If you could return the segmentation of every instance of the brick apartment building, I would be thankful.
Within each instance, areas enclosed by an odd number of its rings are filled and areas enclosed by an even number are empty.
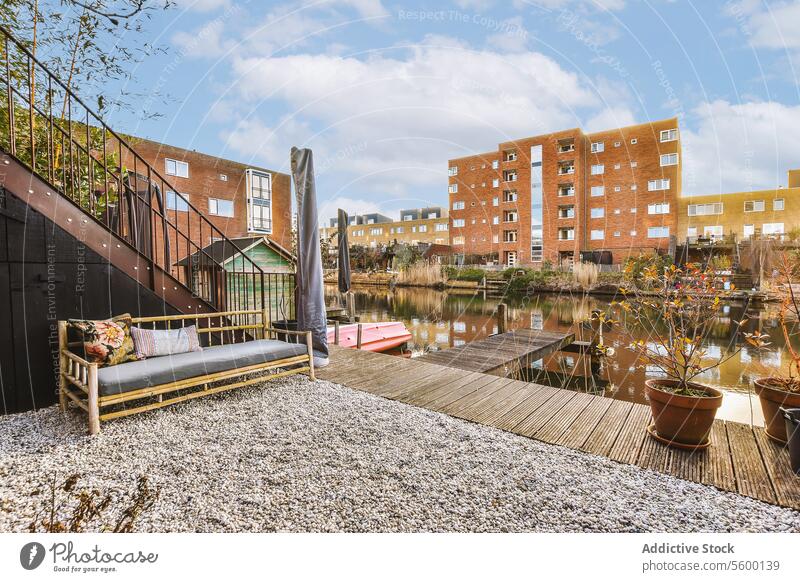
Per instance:
[[[348,235],[350,244],[371,247],[383,246],[397,242],[411,245],[424,244],[449,245],[449,222],[447,210],[441,207],[430,207],[418,209],[406,209],[399,212],[399,221],[378,213],[349,216]],[[320,235],[324,238],[333,237],[331,242],[335,247],[338,241],[334,236],[337,232],[337,218],[330,218],[329,227],[320,228]]]
[[[287,249],[291,249],[291,184],[289,175],[262,168],[140,138],[132,138],[132,145],[138,154],[159,171],[179,192],[164,192],[166,208],[180,215],[186,208],[187,200],[202,213],[230,239],[263,235]],[[123,160],[128,168],[133,170],[132,160]],[[197,225],[192,225],[193,232],[198,232]],[[208,243],[212,243],[210,233]]]
[[[496,151],[450,160],[448,164],[451,244],[454,252],[467,262],[512,265],[540,265],[544,260],[566,267],[591,253],[594,261],[619,263],[631,253],[667,251],[677,229],[677,201],[681,191],[681,149],[677,118],[586,134],[579,128],[501,143]]]

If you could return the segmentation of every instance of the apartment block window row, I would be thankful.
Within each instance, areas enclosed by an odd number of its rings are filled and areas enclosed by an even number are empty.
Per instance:
[[[656,179],[654,180],[648,180],[648,190],[653,191],[668,190],[670,187],[670,179]]]
[[[669,214],[669,207],[670,207],[669,203],[656,203],[648,205],[648,214],[654,215],[658,215]]]
[[[435,226],[435,231],[438,232],[448,231],[448,224],[446,223],[437,223]]]
[[[371,228],[369,232],[370,232],[370,235],[382,235],[383,233],[383,229],[381,228]]]
[[[692,204],[688,205],[688,216],[718,215],[723,213],[723,203],[719,202],[720,203]]]

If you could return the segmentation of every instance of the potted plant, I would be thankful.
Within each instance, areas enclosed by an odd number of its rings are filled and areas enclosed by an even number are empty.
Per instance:
[[[660,442],[681,448],[700,449],[710,445],[709,434],[718,409],[722,401],[722,391],[693,381],[695,377],[731,358],[739,351],[734,341],[728,352],[712,357],[705,347],[727,291],[716,289],[714,267],[702,268],[692,263],[681,268],[674,265],[662,267],[654,260],[635,274],[628,272],[620,291],[624,299],[612,303],[625,334],[631,338],[629,348],[635,352],[639,366],[662,373],[663,378],[646,380],[645,392],[651,407],[653,421],[647,431]]]
[[[800,354],[792,342],[798,337],[798,321],[800,317],[800,298],[793,286],[793,282],[797,281],[800,270],[800,257],[795,253],[784,252],[780,256],[777,266],[776,289],[780,297],[779,318],[780,327],[785,340],[785,347],[790,359],[788,369],[784,374],[778,367],[769,369],[770,375],[755,379],[754,386],[759,398],[766,425],[766,434],[772,439],[781,443],[787,443],[787,435],[784,415],[780,412],[781,408],[800,408]],[[769,336],[758,331],[744,334],[748,343],[760,349],[765,349],[770,345]]]

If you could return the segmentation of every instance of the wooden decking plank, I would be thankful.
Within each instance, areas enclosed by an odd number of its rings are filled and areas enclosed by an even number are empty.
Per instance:
[[[384,378],[384,387],[377,393],[381,396],[392,399],[400,399],[414,392],[421,386],[429,386],[439,378],[448,374],[452,369],[439,366],[427,365],[414,372],[401,375],[395,375]]]
[[[506,383],[507,379],[488,375],[483,375],[482,379],[472,384],[465,385],[457,390],[447,394],[425,405],[432,410],[443,412],[448,407],[465,398],[482,398],[487,397],[501,388]]]
[[[536,385],[519,382],[516,391],[503,400],[497,401],[491,406],[487,407],[480,411],[476,411],[474,415],[470,409],[462,412],[462,417],[472,421],[492,426],[504,415],[519,405],[531,396],[537,391]]]
[[[607,456],[617,439],[628,417],[634,406],[633,403],[619,400],[614,400],[580,449],[586,452],[603,456]]]
[[[505,414],[495,422],[495,426],[501,429],[510,431],[544,404],[555,395],[559,393],[559,389],[541,385],[537,385],[539,389],[534,392],[524,401],[516,407]]]
[[[614,401],[610,398],[599,397],[595,397],[560,437],[555,442],[558,444],[577,449],[582,447],[603,416]]]
[[[507,392],[502,392],[515,381],[509,379],[501,378],[499,382],[491,384],[492,390],[486,391],[474,392],[442,408],[441,412],[454,416],[464,410],[482,402],[483,401],[492,398],[499,394],[503,394],[503,398],[507,396]]]
[[[560,390],[516,426],[511,429],[512,432],[525,436],[533,437],[537,431],[565,405],[576,393],[566,390],[557,389]]]
[[[426,407],[428,403],[459,389],[463,386],[472,383],[486,376],[476,372],[467,372],[455,370],[453,378],[436,386],[432,389],[425,392],[416,393],[413,398],[406,400],[410,404]]]
[[[558,414],[554,416],[543,425],[540,428],[533,436],[540,440],[551,443],[555,443],[589,404],[592,401],[593,397],[584,393],[575,392],[573,397],[560,409]]]
[[[792,471],[786,445],[781,445],[769,439],[763,429],[757,428],[755,432],[756,441],[763,459],[774,489],[778,503],[785,506],[800,509],[800,477],[796,476]]]
[[[608,454],[609,458],[617,461],[631,464],[635,464],[641,450],[645,437],[650,438],[646,431],[646,427],[650,421],[651,416],[651,412],[649,407],[634,404],[614,444]]]
[[[701,483],[704,479],[704,471],[708,464],[708,460],[709,454],[708,450],[696,451],[690,451],[673,448],[668,448],[665,466],[665,472],[676,477],[695,482]]]
[[[640,453],[635,463],[640,467],[663,473],[666,472],[667,459],[669,447],[663,444],[648,434],[642,442]]]
[[[759,449],[755,438],[754,431],[748,426],[732,422],[726,424],[732,459],[737,490],[740,494],[775,503],[776,497]]]
[[[710,435],[711,445],[706,451],[705,460],[705,465],[701,479],[702,483],[714,486],[723,490],[736,491],[736,485],[730,447],[727,432],[724,421],[715,419]]]
[[[418,400],[426,398],[429,394],[439,389],[440,387],[449,385],[460,380],[465,375],[463,371],[445,367],[441,367],[441,371],[435,371],[430,374],[427,379],[418,383],[411,389],[404,389],[393,393],[391,397],[411,405],[419,406]]]
[[[359,375],[343,378],[342,382],[352,388],[362,389],[365,391],[378,394],[385,385],[385,379],[401,376],[399,373],[403,368],[402,364],[398,363],[382,363],[362,369]]]

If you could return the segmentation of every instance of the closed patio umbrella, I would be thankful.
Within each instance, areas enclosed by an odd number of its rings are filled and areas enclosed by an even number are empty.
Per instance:
[[[350,262],[348,233],[347,229],[348,225],[348,214],[342,209],[338,209],[338,216],[337,220],[338,228],[338,288],[340,293],[346,293],[350,290],[351,284]]]
[[[328,365],[327,321],[324,296],[323,275],[318,226],[318,220],[312,151],[306,148],[300,149],[293,147],[291,151],[291,167],[298,209],[297,240],[297,268],[296,279],[298,290],[298,300],[296,308],[298,329],[312,332],[313,348],[315,353],[314,364],[320,366]]]

